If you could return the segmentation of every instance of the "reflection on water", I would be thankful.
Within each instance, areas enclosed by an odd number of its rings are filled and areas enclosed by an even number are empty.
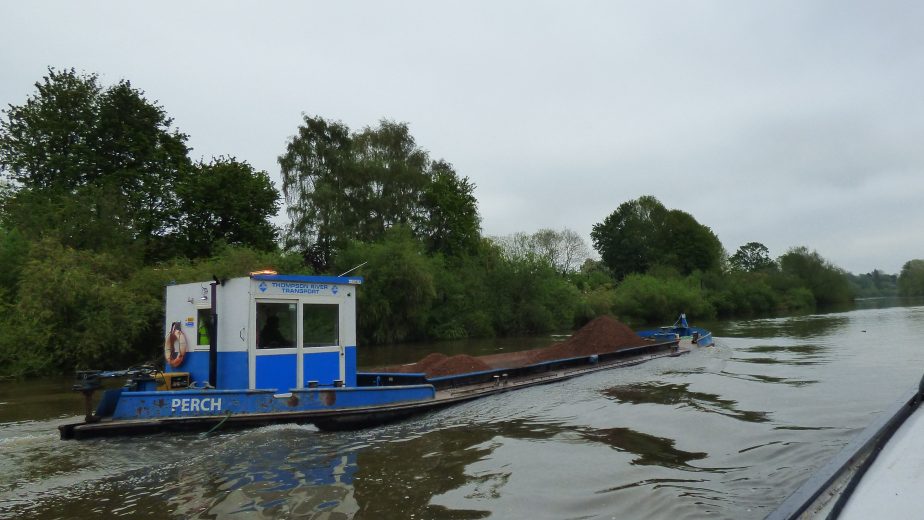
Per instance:
[[[768,420],[768,413],[759,411],[738,410],[736,401],[722,398],[717,394],[689,391],[689,384],[673,384],[662,382],[648,382],[625,386],[618,386],[604,390],[603,394],[622,402],[634,404],[643,404],[643,403],[686,406],[702,412],[714,413],[748,422],[764,422]]]
[[[797,366],[814,365],[830,362],[830,358],[826,354],[828,347],[811,344],[799,344],[797,345],[761,345],[745,348],[737,351],[746,354],[778,354],[773,357],[760,356],[754,357],[740,356],[731,358],[733,361],[758,364],[777,364]]]
[[[810,315],[797,317],[751,320],[731,323],[722,328],[721,335],[732,337],[771,338],[781,337],[800,339],[809,339],[827,336],[839,329],[844,327],[850,319],[844,315]]]
[[[597,430],[587,430],[580,432],[584,439],[605,444],[621,451],[629,452],[638,455],[632,462],[632,464],[661,466],[680,469],[687,469],[700,470],[690,466],[688,462],[706,458],[708,454],[700,452],[688,452],[674,448],[675,440],[651,435],[624,428],[610,428]]]
[[[738,379],[774,384],[782,384],[797,387],[818,383],[818,380],[811,380],[795,379],[756,374],[738,374],[724,371],[720,374],[730,377]]]

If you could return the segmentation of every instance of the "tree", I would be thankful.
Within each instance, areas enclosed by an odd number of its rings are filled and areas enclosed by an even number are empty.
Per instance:
[[[202,258],[211,256],[217,243],[246,246],[266,251],[276,248],[277,231],[268,220],[279,210],[279,195],[265,171],[256,171],[250,164],[231,158],[219,157],[208,163],[201,162],[194,166],[191,172],[177,188],[181,209],[180,233],[186,244],[185,255],[191,258]]]
[[[342,248],[345,242],[334,243],[341,235],[345,236],[348,223],[341,212],[345,210],[346,192],[356,193],[361,183],[349,173],[353,166],[350,160],[352,143],[349,128],[339,122],[328,122],[322,118],[305,116],[303,125],[299,126],[297,135],[290,140],[285,153],[278,158],[283,177],[282,189],[287,203],[290,222],[286,236],[289,247],[302,250],[309,262],[319,269],[328,266],[335,250]]]
[[[480,218],[477,208],[477,200],[474,195],[474,185],[465,177],[460,178],[451,165],[444,161],[434,161],[430,168],[430,181],[423,192],[422,205],[425,214],[417,233],[426,239],[429,252],[440,252],[452,256],[458,256],[465,253],[472,253],[479,247],[480,237]]]
[[[603,262],[610,268],[618,281],[632,273],[643,273],[657,265],[675,269],[681,274],[686,275],[698,270],[703,271],[716,268],[723,254],[721,243],[711,229],[699,223],[689,214],[679,210],[668,210],[654,196],[645,196],[622,204],[602,222],[594,225],[591,236],[595,248],[601,255]]]
[[[510,236],[497,239],[507,258],[517,260],[533,259],[538,260],[562,275],[577,272],[590,255],[586,244],[579,234],[569,229],[556,230],[550,229],[541,229],[532,234],[520,232]]]
[[[908,261],[904,264],[898,279],[898,285],[899,293],[903,296],[924,296],[924,260],[918,259]]]
[[[425,338],[427,319],[436,295],[432,259],[422,254],[421,245],[404,225],[391,228],[377,244],[352,241],[338,258],[338,270],[346,270],[366,262],[356,273],[366,277],[368,281],[358,296],[362,302],[362,311],[359,316],[358,326],[361,339],[368,343],[387,343]]]
[[[284,154],[278,158],[283,174],[283,192],[289,205],[288,211],[292,223],[288,231],[288,245],[303,251],[308,259],[320,270],[326,269],[339,251],[343,250],[351,240],[373,242],[382,238],[387,230],[395,226],[405,226],[412,230],[417,238],[427,240],[432,249],[455,254],[459,248],[472,247],[478,236],[478,216],[471,182],[458,177],[445,161],[430,161],[428,153],[417,145],[406,124],[382,120],[376,128],[368,127],[355,134],[340,122],[329,122],[320,117],[305,116],[296,136],[291,139]]]
[[[808,288],[812,293],[817,303],[822,304],[843,303],[851,300],[853,296],[846,273],[823,258],[815,251],[809,251],[805,246],[792,248],[785,254],[780,257],[779,262],[782,274],[790,276],[800,281],[802,286]]]
[[[775,265],[774,261],[770,258],[768,248],[759,242],[750,242],[739,247],[735,254],[730,257],[729,262],[733,269],[746,272],[755,272],[770,268]]]
[[[657,248],[656,242],[660,235],[659,226],[667,209],[655,197],[643,196],[638,199],[622,203],[618,208],[601,223],[595,224],[592,229],[591,236],[594,248],[600,253],[603,261],[612,271],[617,280],[622,280],[627,274],[644,272],[654,264]]]
[[[24,105],[10,106],[0,124],[0,171],[13,182],[14,194],[6,198],[3,209],[7,224],[21,229],[32,236],[55,234],[68,246],[98,249],[140,242],[149,254],[157,255],[156,240],[175,230],[177,219],[177,201],[171,190],[189,168],[187,136],[172,128],[172,121],[157,103],[149,101],[125,79],[104,89],[95,74],[78,74],[73,69],[61,71],[50,69],[48,75],[35,84],[37,91]]]

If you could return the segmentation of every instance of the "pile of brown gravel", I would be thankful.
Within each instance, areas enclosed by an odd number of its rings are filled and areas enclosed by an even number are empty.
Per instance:
[[[531,362],[535,363],[618,351],[626,348],[642,346],[650,343],[650,341],[640,337],[629,327],[616,319],[609,316],[602,316],[593,320],[579,330],[567,340],[537,351],[531,356]]]
[[[566,340],[544,348],[527,351],[496,354],[476,357],[463,354],[449,357],[441,353],[431,353],[416,363],[380,369],[385,372],[414,373],[425,373],[428,378],[476,372],[493,369],[518,367],[543,362],[605,353],[650,344],[650,341],[642,338],[626,325],[610,316],[601,316],[591,321]]]

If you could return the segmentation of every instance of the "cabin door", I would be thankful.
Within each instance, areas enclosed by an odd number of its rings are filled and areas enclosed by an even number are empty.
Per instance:
[[[344,351],[340,335],[342,328],[339,300],[314,297],[310,299],[255,299],[251,330],[256,331],[251,340],[250,387],[257,389],[275,388],[280,392],[307,386],[308,382],[313,381],[322,386],[332,386],[336,380],[343,381],[345,376]]]
[[[282,393],[296,387],[301,379],[298,370],[298,300],[270,299],[256,299],[252,327],[255,332],[254,344],[251,344],[250,387],[262,389],[275,388]]]

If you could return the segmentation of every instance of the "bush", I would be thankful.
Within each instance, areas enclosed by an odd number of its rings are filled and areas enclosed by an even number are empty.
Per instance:
[[[692,319],[707,319],[715,316],[715,309],[704,297],[698,286],[694,286],[686,279],[661,279],[648,275],[628,275],[616,289],[614,298],[613,307],[617,315],[631,320],[653,323],[672,321],[683,311]]]

